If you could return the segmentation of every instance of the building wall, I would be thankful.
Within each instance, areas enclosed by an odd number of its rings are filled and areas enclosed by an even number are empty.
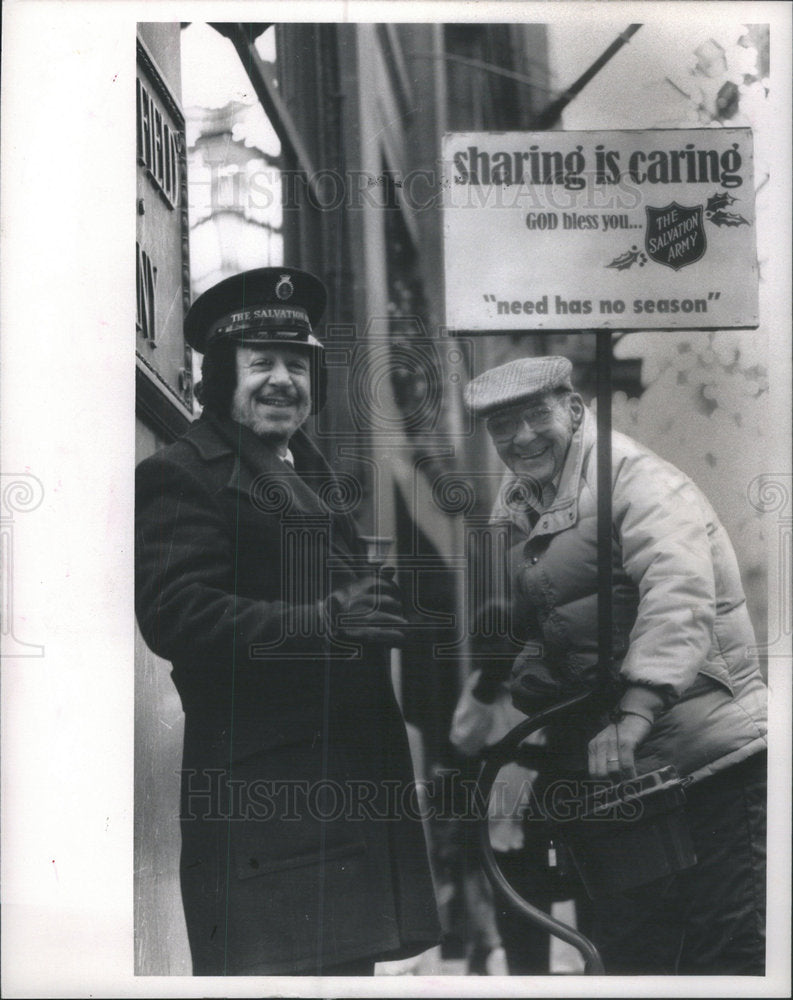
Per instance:
[[[135,684],[134,949],[136,974],[190,974],[190,963],[178,884],[179,839],[178,828],[179,801],[178,797],[183,719],[179,698],[170,680],[170,665],[157,658],[147,647],[135,626]],[[189,424],[192,385],[179,374],[190,361],[182,336],[185,282],[186,228],[184,177],[180,174],[173,206],[163,195],[158,164],[139,152],[137,202],[134,208],[137,221],[139,297],[141,291],[140,250],[156,269],[153,286],[147,291],[154,299],[147,324],[138,323],[136,340],[137,384],[136,455],[138,462],[161,447]],[[178,140],[181,156],[184,151],[180,101],[179,25],[172,24],[140,24],[139,78]],[[148,102],[143,114],[152,114]],[[153,115],[148,125],[156,128]]]
[[[149,651],[136,625],[135,634],[135,737],[134,760],[135,787],[134,812],[134,937],[135,973],[139,975],[190,975],[191,966],[179,886],[179,782],[184,718],[178,694],[170,678],[170,665]],[[141,458],[167,443],[139,420],[136,429],[136,449]]]

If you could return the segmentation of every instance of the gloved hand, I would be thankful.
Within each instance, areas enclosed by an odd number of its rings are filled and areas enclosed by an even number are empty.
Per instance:
[[[374,574],[370,574],[332,592],[320,605],[332,637],[342,640],[391,646],[403,645],[405,638],[402,628],[407,625],[398,589],[392,579]]]
[[[532,715],[563,699],[565,693],[563,687],[561,678],[546,662],[537,643],[528,642],[516,658],[513,665],[509,685],[513,705],[527,715]]]
[[[478,701],[484,704],[493,704],[504,683],[509,679],[509,668],[497,662],[486,662],[480,669],[478,678],[471,693]]]

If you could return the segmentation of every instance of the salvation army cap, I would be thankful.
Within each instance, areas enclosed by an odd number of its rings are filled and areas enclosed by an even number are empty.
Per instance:
[[[310,273],[289,267],[265,267],[239,273],[221,281],[204,292],[193,302],[185,318],[184,328],[186,343],[203,355],[213,343],[226,340],[252,347],[267,344],[286,346],[303,344],[321,352],[322,345],[312,332],[323,314],[327,300],[326,288],[320,280]]]
[[[326,288],[320,280],[308,272],[283,266],[260,268],[239,273],[221,281],[200,295],[193,303],[187,313],[184,325],[185,339],[192,348],[204,355],[213,345],[224,342],[253,347],[275,346],[305,348],[311,356],[312,409],[316,414],[326,401],[327,377],[323,345],[312,332],[323,314],[327,299]],[[209,360],[204,358],[204,371]]]
[[[471,413],[483,416],[501,408],[514,406],[536,395],[559,390],[572,391],[572,363],[561,355],[518,359],[486,371],[469,382],[464,390],[464,403]]]

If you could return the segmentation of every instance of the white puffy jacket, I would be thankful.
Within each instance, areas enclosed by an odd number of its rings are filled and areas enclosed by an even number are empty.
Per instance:
[[[663,696],[665,707],[638,753],[638,768],[646,772],[671,762],[680,774],[700,777],[735,763],[767,747],[766,689],[754,653],[755,641],[733,547],[709,502],[686,475],[630,438],[614,432],[612,449],[613,515],[613,642],[616,667],[623,682],[650,686]],[[570,445],[555,499],[531,530],[524,516],[506,501],[515,479],[507,476],[492,518],[511,521],[514,530],[510,561],[514,600],[529,614],[528,641],[513,667],[512,690],[516,705],[530,712],[535,695],[555,684],[555,696],[574,692],[595,680],[597,659],[597,485],[595,420],[588,410]]]

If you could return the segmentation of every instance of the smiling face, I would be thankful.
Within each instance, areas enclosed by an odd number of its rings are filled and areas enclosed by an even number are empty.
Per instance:
[[[262,346],[258,348],[237,347],[237,383],[232,400],[231,417],[284,452],[290,438],[305,421],[311,410],[311,375],[309,355],[298,348]]]
[[[561,471],[573,434],[582,421],[584,411],[582,398],[576,392],[560,396],[549,393],[528,399],[517,406],[497,410],[487,418],[487,428],[501,460],[516,474],[543,486],[550,482]]]

